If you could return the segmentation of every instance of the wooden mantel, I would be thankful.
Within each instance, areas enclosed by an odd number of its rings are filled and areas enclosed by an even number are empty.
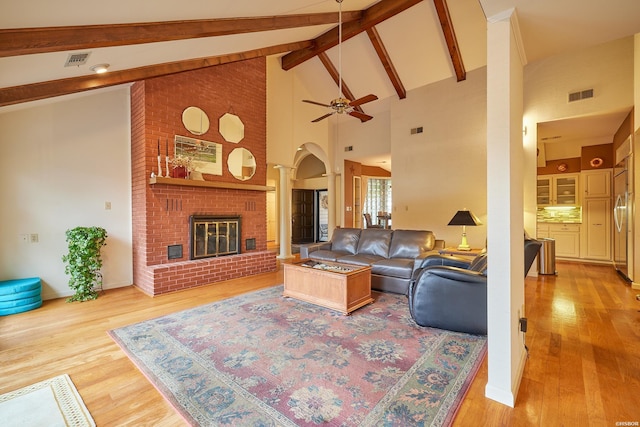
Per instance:
[[[255,191],[275,191],[275,187],[251,184],[220,182],[197,180],[178,178],[152,177],[149,182],[152,185],[158,184],[197,187],[214,188],[231,189]]]

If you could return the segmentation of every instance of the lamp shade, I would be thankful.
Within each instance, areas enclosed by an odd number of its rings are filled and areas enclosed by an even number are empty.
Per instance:
[[[447,225],[462,226],[473,226],[482,225],[482,223],[474,214],[467,210],[459,210],[450,221]]]

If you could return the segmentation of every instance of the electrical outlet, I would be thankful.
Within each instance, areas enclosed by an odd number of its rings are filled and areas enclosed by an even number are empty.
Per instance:
[[[111,210],[111,203],[110,201],[106,201],[104,205],[104,209],[107,210]]]
[[[527,331],[527,318],[525,317],[523,317],[519,319],[520,332],[526,333]]]
[[[31,244],[32,243],[37,243],[39,242],[39,238],[38,234],[30,234],[29,236]]]

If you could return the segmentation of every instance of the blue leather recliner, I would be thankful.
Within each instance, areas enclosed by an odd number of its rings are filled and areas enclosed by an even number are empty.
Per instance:
[[[473,334],[486,335],[487,331],[487,252],[485,251],[471,260],[455,257],[440,255],[432,255],[427,257],[414,275],[408,290],[409,307],[412,318],[419,325]],[[525,277],[528,272],[541,246],[541,242],[533,239],[525,239]]]

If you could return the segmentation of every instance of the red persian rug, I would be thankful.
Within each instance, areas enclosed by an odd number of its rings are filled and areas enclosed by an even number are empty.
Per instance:
[[[486,337],[470,335],[417,326],[410,317],[406,296],[374,292],[375,302],[346,316],[328,309],[282,297],[282,286],[277,286],[110,331],[112,337],[153,384],[190,424],[205,426],[315,426],[320,424],[328,426],[440,426],[450,424],[460,403],[486,352]]]

